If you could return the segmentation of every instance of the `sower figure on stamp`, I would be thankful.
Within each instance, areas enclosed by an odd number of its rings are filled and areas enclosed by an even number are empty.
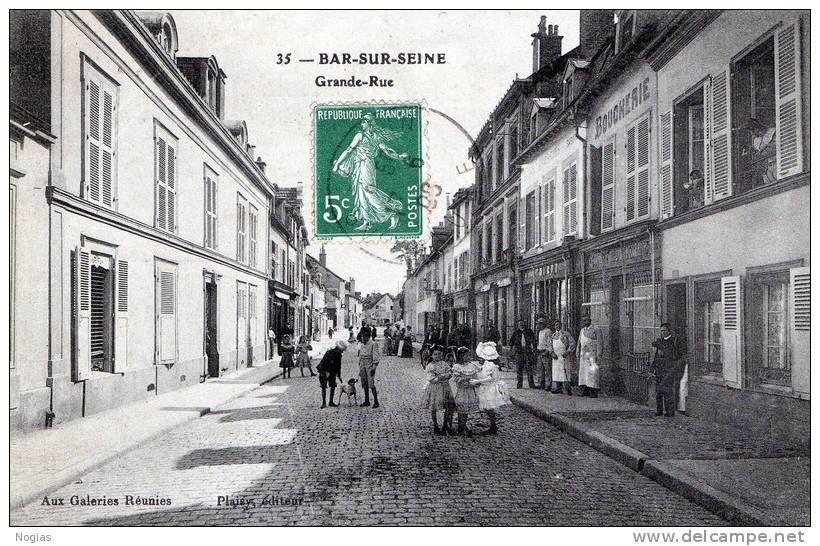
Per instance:
[[[389,229],[395,229],[398,225],[398,214],[403,208],[402,202],[390,196],[376,186],[377,171],[376,166],[376,159],[380,151],[394,160],[406,160],[409,156],[405,153],[398,153],[385,143],[398,137],[401,133],[377,126],[374,121],[374,115],[369,113],[364,115],[361,124],[361,131],[357,132],[350,144],[339,156],[333,164],[332,170],[343,176],[351,179],[353,199],[353,211],[350,218],[363,222],[354,229],[361,231],[369,230],[371,225],[390,221]]]
[[[678,384],[685,364],[684,355],[685,351],[681,349],[681,345],[678,338],[674,336],[668,323],[663,323],[660,328],[662,336],[651,343],[656,350],[651,369],[656,378],[656,416],[666,415],[671,417],[675,415],[677,404]]]
[[[518,321],[518,327],[512,334],[510,338],[510,346],[513,352],[516,364],[517,382],[517,388],[521,389],[523,385],[523,373],[526,368],[528,384],[529,388],[535,388],[532,365],[532,361],[536,344],[534,332],[527,326],[525,321],[522,319]]]
[[[371,390],[373,395],[373,408],[378,408],[379,404],[375,382],[375,376],[376,368],[380,360],[380,352],[378,344],[370,338],[370,328],[363,328],[361,333],[362,337],[361,345],[359,351],[359,361],[361,385],[364,391],[365,399],[361,406],[370,407],[370,396]]]
[[[322,403],[321,408],[326,408],[326,390],[329,385],[330,389],[330,397],[329,406],[335,407],[334,398],[336,386],[336,380],[338,377],[340,384],[342,381],[341,373],[342,359],[342,355],[347,348],[347,344],[344,340],[339,340],[334,347],[325,352],[317,368],[319,375],[320,386],[322,393]]]

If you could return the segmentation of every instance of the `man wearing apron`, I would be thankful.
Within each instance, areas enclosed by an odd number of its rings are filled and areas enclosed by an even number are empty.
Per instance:
[[[581,330],[578,342],[577,355],[579,366],[579,371],[578,384],[584,389],[583,396],[597,397],[600,386],[599,381],[600,362],[602,354],[602,347],[600,331],[596,327],[592,326],[591,318],[587,316],[582,321],[583,326]]]
[[[552,381],[554,386],[552,392],[554,394],[559,394],[563,390],[566,394],[571,395],[571,375],[569,369],[568,357],[573,351],[575,347],[575,342],[571,335],[567,331],[563,329],[560,321],[555,321],[555,331],[552,337]]]

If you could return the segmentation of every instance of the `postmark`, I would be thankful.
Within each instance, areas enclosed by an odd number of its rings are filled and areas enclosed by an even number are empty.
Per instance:
[[[314,158],[314,189],[313,195],[314,235],[319,238],[360,237],[420,237],[424,229],[424,189],[423,108],[420,103],[348,103],[317,105],[313,108]]]

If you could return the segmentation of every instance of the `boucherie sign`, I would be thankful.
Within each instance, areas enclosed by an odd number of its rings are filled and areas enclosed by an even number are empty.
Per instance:
[[[632,88],[629,92],[622,96],[602,115],[595,118],[595,138],[598,139],[632,112],[645,103],[649,101],[651,97],[650,90],[650,77],[645,77],[639,84]]]

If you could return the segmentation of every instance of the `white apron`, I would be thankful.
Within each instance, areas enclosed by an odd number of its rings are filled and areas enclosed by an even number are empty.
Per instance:
[[[566,360],[565,358],[566,346],[560,338],[552,340],[553,352],[559,357],[552,360],[552,382],[567,382],[569,380],[566,368]]]
[[[583,329],[580,334],[579,344],[580,348],[579,374],[578,383],[579,385],[597,389],[599,388],[599,367],[596,356],[597,346],[598,340],[589,338],[585,334]]]

